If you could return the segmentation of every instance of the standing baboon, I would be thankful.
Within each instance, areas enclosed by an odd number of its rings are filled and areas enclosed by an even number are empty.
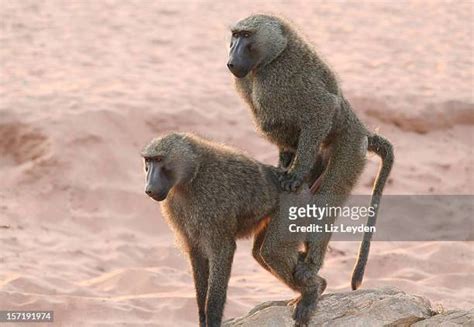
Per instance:
[[[161,138],[154,139],[144,148],[142,155],[145,161],[146,179],[146,193],[157,201],[162,201],[162,209],[165,217],[181,242],[183,250],[189,255],[195,284],[200,326],[220,327],[225,301],[228,282],[237,238],[249,236],[263,228],[271,215],[275,214],[279,205],[279,191],[276,169],[253,160],[236,151],[221,145],[212,143],[192,135],[172,133]],[[259,263],[268,269],[258,251],[252,253]]]
[[[343,204],[356,183],[364,168],[367,150],[374,152],[382,158],[382,164],[374,186],[371,204],[377,211],[383,189],[393,163],[393,152],[391,144],[385,139],[368,131],[355,114],[339,88],[335,75],[310,46],[289,23],[280,18],[268,15],[253,15],[238,22],[232,29],[228,67],[235,76],[236,87],[253,112],[258,127],[269,140],[278,146],[280,153],[280,166],[288,166],[287,171],[280,176],[281,188],[287,191],[295,191],[305,182],[313,183],[310,172],[315,166],[320,151],[327,153],[329,161],[322,175],[314,183],[312,190],[316,192],[315,201],[319,206],[339,206]],[[302,254],[287,246],[286,239],[274,235],[265,237],[264,248],[267,241],[273,244],[268,249],[274,249],[274,264],[266,262],[271,268],[289,283],[316,280],[315,291],[299,299],[294,315],[295,319],[303,324],[309,320],[311,311],[316,305],[316,298],[325,287],[325,280],[316,275],[322,264],[330,236],[315,240],[313,233],[308,233],[306,254]],[[370,245],[372,233],[366,233],[359,252],[359,257],[352,276],[352,289],[358,288],[362,280]],[[266,233],[278,231],[272,224],[279,224],[278,219],[271,219]],[[367,226],[375,225],[376,215],[368,220]],[[325,217],[325,222],[332,223],[336,217]],[[298,255],[305,258],[297,262]]]

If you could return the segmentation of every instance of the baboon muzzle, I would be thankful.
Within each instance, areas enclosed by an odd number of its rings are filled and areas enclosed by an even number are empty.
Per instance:
[[[253,67],[253,61],[249,50],[250,42],[243,38],[238,38],[232,45],[229,55],[229,60],[227,64],[228,69],[232,72],[232,74],[238,78],[242,78],[246,76],[250,71]]]

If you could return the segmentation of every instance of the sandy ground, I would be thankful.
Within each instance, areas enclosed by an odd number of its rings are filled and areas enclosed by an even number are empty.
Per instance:
[[[290,5],[281,2],[239,1],[226,2],[208,1],[28,1],[0,0],[0,225],[7,226],[0,229],[0,309],[55,309],[57,326],[195,326],[197,317],[192,281],[186,260],[175,247],[173,237],[160,214],[158,205],[143,194],[143,166],[138,151],[152,137],[172,130],[193,131],[240,148],[266,163],[276,162],[276,149],[255,132],[249,112],[232,87],[232,78],[226,68],[229,25],[253,12],[266,11],[283,14],[295,22],[338,73],[344,89],[363,121],[395,143],[397,159],[386,194],[473,194],[473,126],[474,122],[473,67],[473,5],[470,1],[334,2],[297,1]],[[466,308],[474,306],[474,250],[472,242],[378,243],[373,245],[363,287],[393,286],[426,297],[447,308]],[[239,242],[229,290],[225,317],[240,315],[264,300],[292,298],[293,293],[261,268],[251,258],[249,241]],[[321,274],[329,280],[328,291],[347,291],[358,243],[334,242]],[[370,156],[368,167],[355,192],[367,195],[379,161]],[[440,221],[439,230],[450,221]]]

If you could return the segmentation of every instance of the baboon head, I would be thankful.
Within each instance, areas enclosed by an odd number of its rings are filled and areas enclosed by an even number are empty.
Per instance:
[[[146,180],[145,193],[155,200],[160,201],[164,201],[172,188],[189,182],[193,177],[197,168],[196,157],[191,145],[188,141],[188,137],[185,134],[173,133],[162,137],[154,139],[143,149],[141,154],[144,159],[146,176]]]
[[[232,74],[239,78],[243,78],[250,72],[273,61],[286,47],[287,43],[287,39],[284,32],[284,26],[283,21],[279,18],[267,15],[252,15],[238,22],[231,30],[232,34],[231,38],[229,58],[227,65]]]

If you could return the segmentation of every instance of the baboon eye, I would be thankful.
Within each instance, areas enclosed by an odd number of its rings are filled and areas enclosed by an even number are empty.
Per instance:
[[[245,32],[241,35],[245,38],[246,38],[250,37],[250,33],[249,32]]]
[[[157,162],[160,162],[164,159],[161,157],[156,157],[154,160]]]
[[[233,32],[232,35],[232,37],[237,38],[239,37],[239,33],[237,32]]]

